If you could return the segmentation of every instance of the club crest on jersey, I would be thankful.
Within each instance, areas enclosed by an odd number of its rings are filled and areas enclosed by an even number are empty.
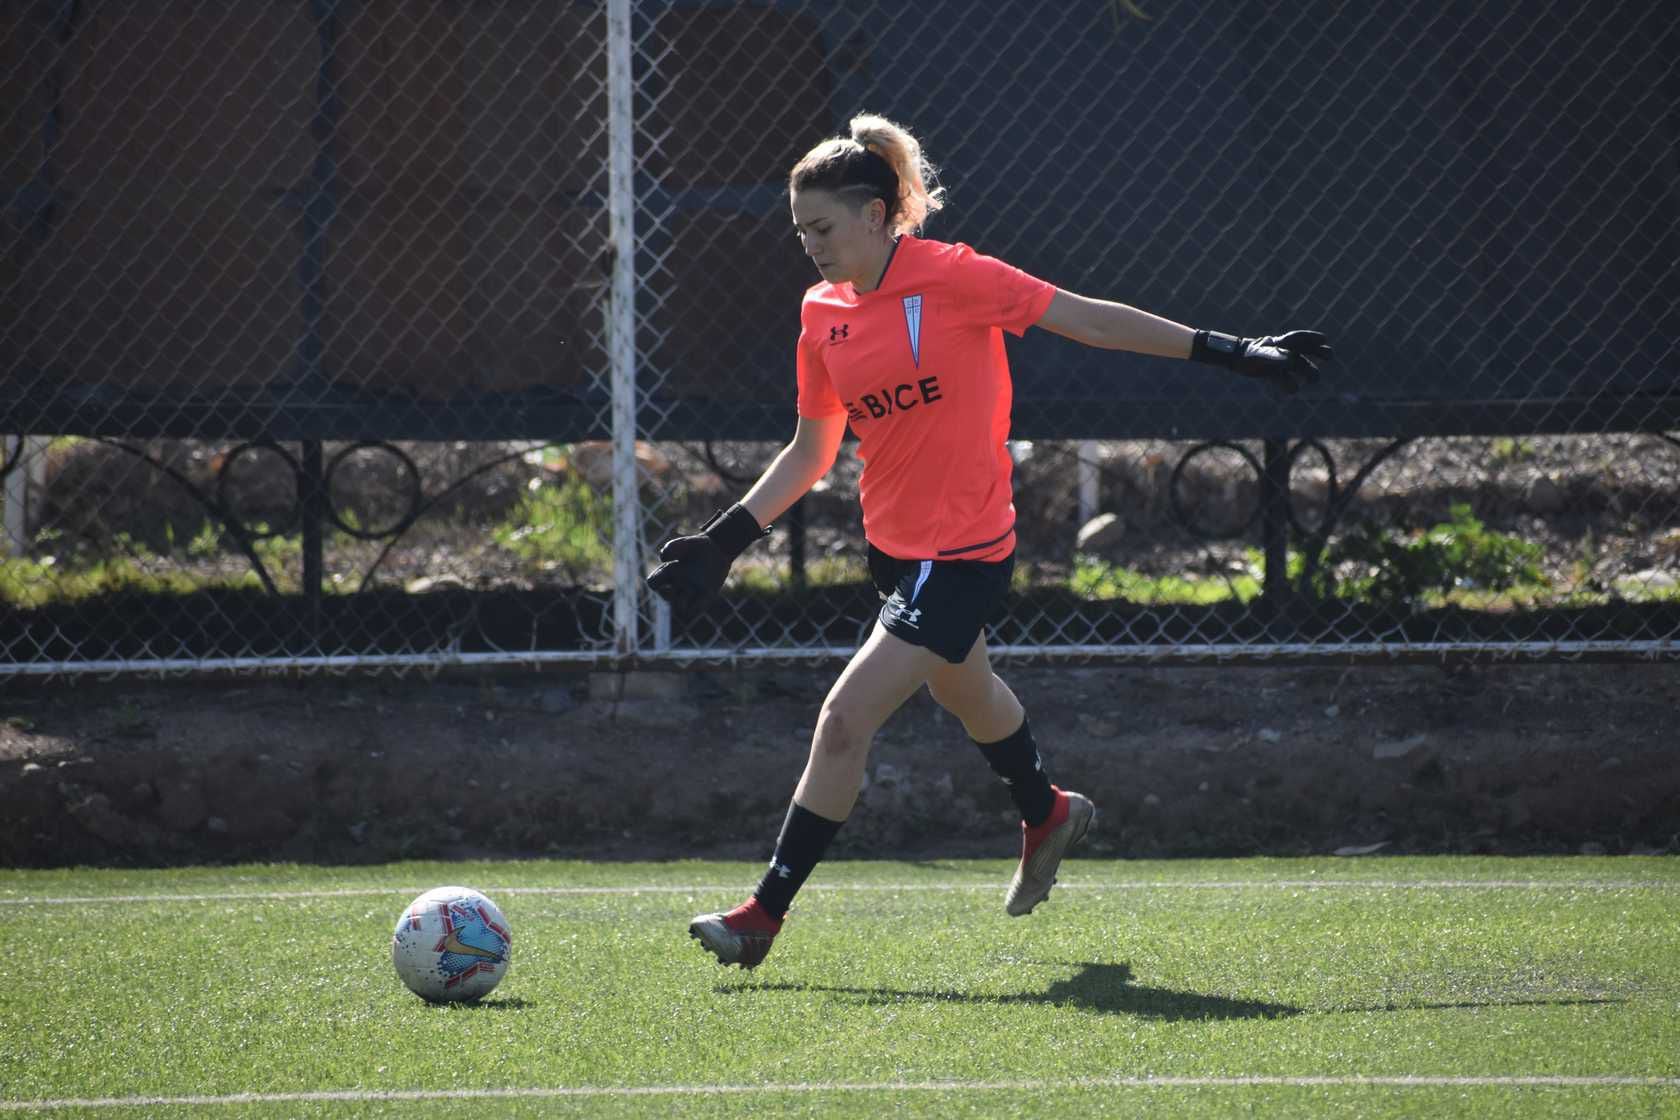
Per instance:
[[[919,369],[920,357],[919,353],[923,298],[921,294],[903,297],[902,302],[914,364]]]

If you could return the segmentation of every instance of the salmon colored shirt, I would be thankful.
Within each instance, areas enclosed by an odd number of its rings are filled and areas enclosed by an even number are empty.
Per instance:
[[[850,283],[813,285],[804,296],[797,356],[798,415],[814,419],[845,415],[859,442],[860,494],[866,539],[881,551],[901,560],[1003,560],[1015,547],[1011,459],[1006,448],[1013,392],[1002,331],[1020,335],[1045,314],[1056,287],[964,245],[901,236],[877,290],[859,294]]]

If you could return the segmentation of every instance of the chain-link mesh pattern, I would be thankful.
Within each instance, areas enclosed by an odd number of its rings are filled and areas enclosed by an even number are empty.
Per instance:
[[[0,576],[0,672],[222,665],[440,664],[469,658],[698,659],[833,655],[852,648],[872,621],[850,452],[703,612],[672,614],[622,577],[650,566],[653,546],[744,491],[791,430],[799,294],[815,277],[791,233],[782,183],[797,156],[865,108],[912,124],[946,174],[952,202],[927,235],[968,242],[1065,288],[1237,334],[1316,326],[1334,335],[1338,357],[1321,386],[1285,400],[1208,367],[1085,349],[1037,330],[1012,343],[1020,553],[1015,600],[992,645],[1025,656],[1185,657],[1462,651],[1669,653],[1680,628],[1680,351],[1680,168],[1675,163],[1680,33],[1657,5],[1191,4],[1162,0],[892,5],[325,0],[131,5],[107,0],[3,0],[0,9],[0,426],[5,520]]]
[[[8,491],[16,528],[4,587],[15,621],[0,645],[6,659],[31,663],[290,660],[613,648],[605,611],[611,540],[555,545],[572,527],[544,529],[543,516],[610,505],[610,479],[595,462],[584,472],[546,443],[611,434],[603,350],[607,81],[601,13],[588,7],[479,3],[9,3],[0,30],[0,79],[5,85],[0,197],[7,201],[0,361],[6,370],[7,430],[61,437],[32,445]]]

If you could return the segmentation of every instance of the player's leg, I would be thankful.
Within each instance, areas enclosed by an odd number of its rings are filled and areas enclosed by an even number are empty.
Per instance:
[[[748,901],[730,912],[698,916],[690,925],[690,933],[723,963],[752,968],[764,959],[794,896],[819,862],[855,804],[875,733],[904,701],[921,688],[939,656],[890,634],[879,624],[836,680],[821,708],[805,768],[786,817],[769,867]]]
[[[933,652],[902,640],[877,622],[870,635],[836,680],[820,710],[806,767],[794,794],[794,802],[831,819],[844,820],[854,805],[860,789],[868,755],[875,733],[902,704],[919,690],[943,660]]]
[[[933,699],[959,719],[995,774],[1006,784],[1025,824],[1040,825],[1052,812],[1054,795],[1023,708],[1013,692],[992,670],[984,635],[979,636],[964,662],[937,666],[927,682]]]
[[[1064,854],[1085,836],[1095,815],[1091,801],[1077,793],[1062,791],[1050,783],[1023,709],[1011,690],[992,670],[983,633],[962,663],[938,665],[929,676],[928,687],[935,700],[958,718],[996,775],[1006,784],[1022,818],[1022,851],[1017,870],[1006,893],[1006,911],[1014,916],[1025,915],[1048,896]]]

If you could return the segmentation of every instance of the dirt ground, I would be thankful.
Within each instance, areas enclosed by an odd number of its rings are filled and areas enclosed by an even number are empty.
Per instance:
[[[270,859],[339,863],[422,857],[565,855],[604,858],[767,857],[834,669],[618,674],[562,673],[199,682],[119,681],[0,687],[0,866],[119,865]],[[1433,666],[1003,667],[1027,708],[1054,779],[1092,795],[1101,812],[1089,851],[1119,857],[1383,852],[1680,852],[1680,665],[1640,664],[1486,665],[1449,671]],[[1015,828],[1007,797],[952,718],[920,693],[879,734],[859,807],[837,841],[835,856],[1009,856]]]

